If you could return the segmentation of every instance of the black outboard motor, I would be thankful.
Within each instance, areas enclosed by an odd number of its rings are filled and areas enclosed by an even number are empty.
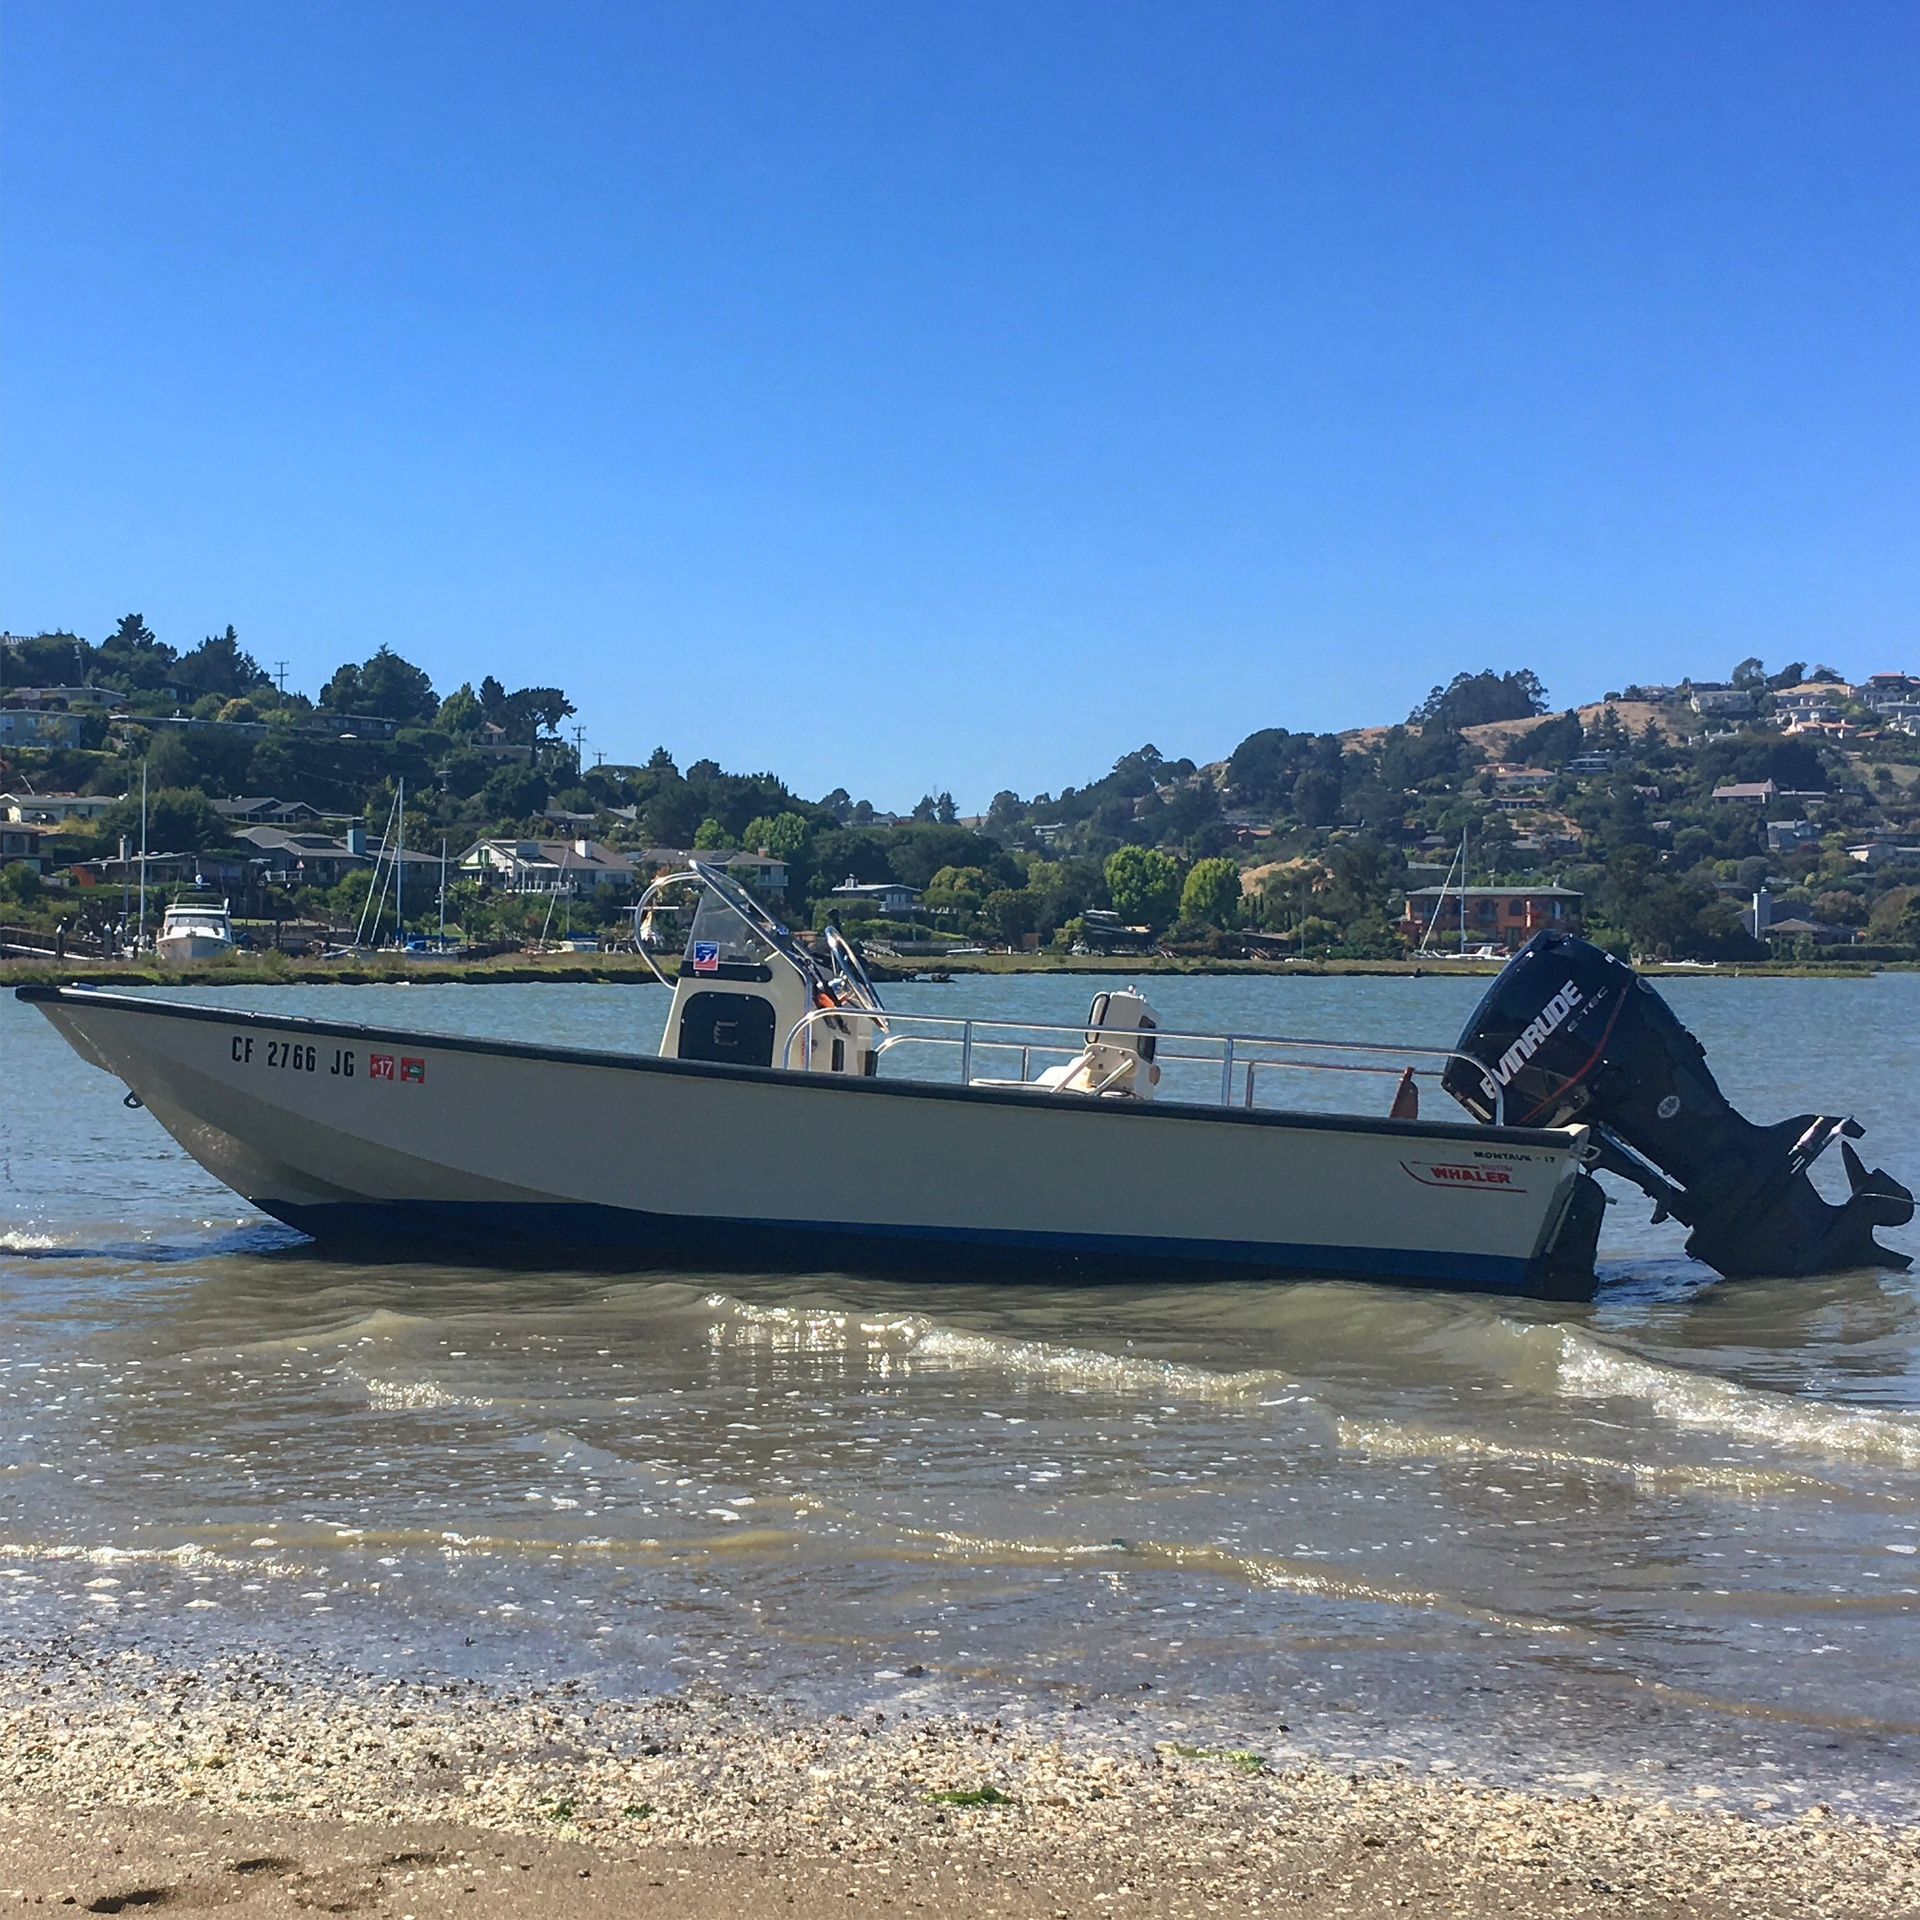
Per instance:
[[[1876,1243],[1874,1228],[1903,1226],[1914,1217],[1914,1195],[1883,1171],[1868,1172],[1850,1143],[1863,1130],[1851,1119],[1802,1114],[1766,1128],[1750,1123],[1729,1105],[1706,1065],[1704,1049],[1645,980],[1623,963],[1571,935],[1548,931],[1537,934],[1505,968],[1473,1014],[1458,1044],[1484,1071],[1456,1059],[1443,1076],[1446,1089],[1480,1120],[1519,1125],[1588,1124],[1598,1147],[1596,1165],[1630,1179],[1656,1200],[1656,1220],[1671,1215],[1691,1228],[1686,1251],[1727,1275],[1804,1275],[1865,1266],[1905,1269],[1911,1260]],[[1809,1165],[1839,1137],[1852,1195],[1837,1207],[1822,1198],[1806,1175]]]

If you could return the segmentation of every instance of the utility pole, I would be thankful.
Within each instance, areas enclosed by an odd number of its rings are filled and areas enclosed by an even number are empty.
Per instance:
[[[272,676],[280,693],[284,696],[288,667],[287,660],[282,659],[275,662]]]

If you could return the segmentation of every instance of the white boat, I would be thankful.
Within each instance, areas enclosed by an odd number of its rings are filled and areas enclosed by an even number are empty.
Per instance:
[[[166,907],[154,945],[155,956],[165,965],[183,965],[212,959],[233,951],[235,946],[229,903],[224,899],[217,902],[180,900]]]
[[[1016,1026],[888,1012],[850,946],[830,929],[824,959],[810,952],[721,871],[701,864],[657,886],[692,885],[700,895],[658,1056],[383,1029],[70,988],[20,987],[87,1060],[117,1076],[198,1162],[257,1206],[328,1243],[551,1259],[560,1248],[613,1252],[626,1264],[805,1270],[849,1266],[911,1273],[1343,1277],[1569,1297],[1591,1293],[1603,1196],[1587,1169],[1614,1149],[1607,1131],[1557,1110],[1540,1086],[1582,1087],[1546,1062],[1584,1051],[1617,983],[1538,989],[1574,967],[1629,970],[1577,942],[1494,986],[1477,1050],[1377,1047],[1164,1029],[1137,991],[1099,993],[1084,1028]],[[1378,1089],[1372,1113],[1312,1111],[1272,1103],[1306,1071]],[[1394,1117],[1422,1076],[1443,1080],[1471,1117]],[[1690,1222],[1705,1209],[1664,1190],[1661,1201]],[[1518,1021],[1515,993],[1542,1006]],[[1742,1221],[1765,1211],[1747,1190]]]

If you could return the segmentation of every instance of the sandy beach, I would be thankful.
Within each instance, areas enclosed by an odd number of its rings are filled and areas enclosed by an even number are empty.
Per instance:
[[[1815,1812],[1774,1824],[1697,1807],[1499,1791],[1383,1765],[1355,1771],[1142,1741],[1113,1716],[1026,1730],[944,1717],[816,1717],[775,1705],[683,1697],[605,1701],[570,1686],[552,1690],[344,1681],[249,1657],[197,1675],[164,1669],[142,1656],[59,1653],[13,1670],[0,1723],[7,1786],[0,1821],[0,1900],[112,1913],[150,1907],[433,1915],[474,1909],[746,1915],[882,1909],[1019,1914],[1262,1912],[1358,1916],[1416,1911],[1501,1915],[1888,1916],[1920,1913],[1920,1834]]]

